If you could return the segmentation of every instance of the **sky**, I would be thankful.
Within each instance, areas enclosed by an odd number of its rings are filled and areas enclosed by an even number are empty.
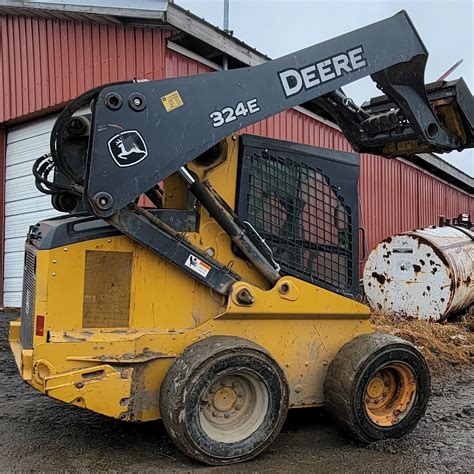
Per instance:
[[[429,56],[425,76],[425,82],[432,82],[460,59],[465,60],[447,79],[464,78],[470,89],[474,93],[474,0],[344,0],[230,0],[229,28],[233,30],[234,36],[272,58],[276,58],[369,24],[390,16],[404,9],[410,16],[429,52]],[[209,22],[222,28],[223,24],[223,0],[176,0],[177,4],[204,18]],[[345,92],[359,104],[373,96],[380,94],[371,79],[367,77],[344,88]],[[459,153],[454,152],[440,156],[466,173],[474,177],[474,149]]]

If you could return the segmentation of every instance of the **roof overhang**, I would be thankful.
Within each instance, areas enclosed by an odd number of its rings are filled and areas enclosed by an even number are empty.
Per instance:
[[[73,0],[69,1],[59,0],[42,1],[30,0],[3,0],[0,6],[0,13],[41,16],[69,20],[84,20],[103,23],[106,22],[115,23],[121,23],[121,18],[149,19],[163,21],[168,5],[168,0],[136,0],[133,2],[129,2],[118,0],[99,0],[95,1],[81,0]]]
[[[446,161],[442,159],[435,154],[431,153],[422,153],[411,157],[409,160],[402,160],[416,165],[420,168],[429,172],[435,176],[455,186],[471,195],[474,195],[474,178],[463,172]]]
[[[58,19],[129,25],[154,26],[162,27],[166,25],[177,29],[203,41],[246,65],[253,66],[269,60],[270,58],[223,30],[210,24],[203,19],[167,0],[134,0],[133,2],[124,0],[52,0],[48,1],[22,0],[3,0],[0,6],[0,13],[17,15],[40,16]]]

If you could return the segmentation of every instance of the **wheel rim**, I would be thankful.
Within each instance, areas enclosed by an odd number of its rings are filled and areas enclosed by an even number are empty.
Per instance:
[[[201,396],[200,403],[200,423],[203,430],[209,437],[219,442],[231,443],[241,441],[255,432],[261,425],[268,410],[269,402],[267,389],[265,383],[253,374],[240,372],[221,375],[208,385]]]
[[[402,363],[391,363],[379,369],[373,377],[368,382],[365,393],[365,409],[368,416],[372,422],[381,427],[390,427],[395,425],[401,421],[407,416],[413,404],[416,394],[417,388],[415,375],[410,367]]]

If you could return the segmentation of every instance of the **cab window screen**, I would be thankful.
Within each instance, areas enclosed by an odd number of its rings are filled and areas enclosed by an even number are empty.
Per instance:
[[[318,285],[344,293],[353,294],[357,291],[358,284],[357,271],[357,244],[355,240],[357,236],[357,212],[354,216],[353,203],[347,202],[340,186],[335,185],[329,174],[329,170],[322,169],[326,159],[301,155],[290,150],[284,151],[266,146],[265,148],[245,147],[241,159],[241,169],[238,212],[240,216],[249,222],[266,241],[272,250],[274,258],[281,266],[283,273],[296,276]],[[340,167],[337,171],[339,176],[345,172],[344,163],[340,163]],[[352,190],[349,195],[357,191],[357,174]],[[307,165],[307,161],[312,161],[312,166]],[[344,186],[348,192],[351,186]],[[335,163],[330,161],[331,169]]]

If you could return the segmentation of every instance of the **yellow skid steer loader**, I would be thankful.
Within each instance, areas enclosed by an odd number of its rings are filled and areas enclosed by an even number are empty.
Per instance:
[[[23,379],[40,392],[67,403],[125,421],[149,421],[161,418],[171,438],[188,456],[215,466],[249,460],[266,448],[279,433],[289,408],[326,406],[340,425],[363,443],[404,435],[414,428],[427,407],[431,380],[425,360],[414,346],[398,338],[372,332],[368,308],[358,300],[358,155],[235,133],[245,127],[302,103],[322,111],[338,124],[356,151],[403,157],[422,151],[448,152],[473,146],[474,107],[472,95],[462,80],[424,85],[423,76],[428,54],[405,11],[390,18],[259,66],[159,81],[125,82],[98,87],[73,100],[58,117],[51,136],[51,153],[38,159],[33,170],[39,190],[51,195],[54,208],[69,214],[32,225],[26,240],[21,318],[10,326],[10,344]],[[342,92],[343,86],[369,74],[386,95],[359,107]],[[145,193],[154,207],[139,206],[137,199]]]

